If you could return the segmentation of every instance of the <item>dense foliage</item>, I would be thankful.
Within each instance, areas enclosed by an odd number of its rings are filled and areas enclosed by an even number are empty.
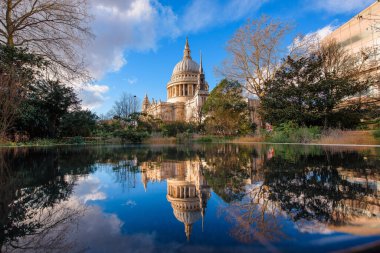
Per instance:
[[[78,110],[66,113],[62,118],[60,128],[60,135],[66,137],[71,137],[78,136],[87,137],[91,135],[96,128],[96,122],[98,118],[95,114],[90,111],[86,110]]]
[[[373,83],[371,78],[363,77],[359,78],[359,66],[355,72],[351,70],[346,74],[341,73],[348,66],[339,66],[331,70],[332,66],[328,66],[330,58],[319,52],[296,59],[289,57],[285,60],[285,63],[276,74],[273,80],[270,80],[266,86],[265,95],[262,100],[261,109],[261,113],[264,119],[274,125],[278,125],[291,121],[295,122],[299,125],[350,128],[356,127],[360,122],[363,117],[363,113],[365,109],[360,103],[360,99],[347,99],[353,96],[366,92]]]
[[[100,120],[97,124],[95,134],[97,136],[106,138],[115,137],[120,138],[123,143],[127,142],[134,143],[140,143],[150,135],[154,127],[150,123],[156,121],[146,121],[146,116],[139,113],[133,113],[124,118],[115,116],[113,119],[105,120]]]
[[[283,123],[276,127],[275,127],[273,132],[269,133],[268,140],[275,143],[306,143],[311,142],[319,138],[321,134],[320,128],[315,126],[313,127],[299,127],[296,123],[292,122],[286,122],[288,123]]]
[[[25,96],[30,84],[40,76],[40,72],[46,67],[46,62],[44,61],[38,56],[28,53],[26,49],[21,49],[0,45],[0,121],[0,139],[6,139],[12,127],[17,115],[17,111]]]
[[[24,100],[18,110],[18,115],[14,127],[16,131],[28,134],[31,138],[42,137],[54,138],[59,136],[59,132],[58,132],[63,116],[68,113],[70,109],[78,109],[79,101],[73,89],[56,81],[48,81],[42,80],[35,83],[31,84]]]
[[[31,138],[54,138],[66,135],[79,135],[88,136],[95,126],[95,115],[89,115],[89,112],[79,110],[80,101],[77,96],[73,88],[58,81],[50,79],[43,73],[49,63],[38,56],[28,53],[28,50],[5,46],[0,46],[0,95],[1,99],[0,104],[0,139],[27,140]],[[60,128],[63,121],[64,125]]]
[[[238,81],[230,81],[224,78],[212,91],[202,109],[206,115],[205,126],[206,133],[212,134],[233,136],[238,135],[242,135],[254,132],[256,126],[250,122],[249,115],[249,109],[248,104],[244,99],[242,95],[242,87]]]
[[[179,134],[188,133],[192,133],[196,132],[196,125],[191,123],[182,122],[176,121],[178,122],[172,122],[162,123],[160,127],[163,136],[171,137],[175,137]]]

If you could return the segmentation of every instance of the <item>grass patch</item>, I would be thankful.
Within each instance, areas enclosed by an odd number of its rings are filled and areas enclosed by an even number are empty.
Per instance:
[[[144,140],[144,142],[142,143],[149,144],[176,144],[177,142],[177,138],[175,137],[166,137],[158,136],[154,136]]]
[[[75,137],[67,137],[59,139],[34,139],[29,141],[21,142],[4,141],[0,142],[0,147],[22,147],[43,146],[67,145],[74,145],[97,144],[117,144],[121,143],[120,138],[112,138],[106,139],[98,137],[85,137],[77,136]]]
[[[345,144],[368,145],[378,145],[380,140],[376,140],[375,133],[377,131],[345,131],[337,129],[330,129],[323,132],[322,136],[318,142],[320,144]]]
[[[198,143],[222,143],[234,141],[235,137],[229,136],[214,136],[210,135],[208,136],[202,136],[195,138],[195,140],[194,141]]]
[[[202,136],[197,139],[195,140],[199,143],[211,143],[213,142],[213,138],[209,136]]]
[[[232,142],[235,143],[243,143],[248,142],[246,143],[253,142],[264,142],[265,140],[264,136],[262,135],[258,135],[256,136],[243,136],[234,138]]]

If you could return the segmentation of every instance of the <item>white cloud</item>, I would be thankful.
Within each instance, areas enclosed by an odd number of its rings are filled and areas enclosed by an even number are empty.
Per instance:
[[[307,0],[309,1],[305,1],[305,3],[308,7],[309,9],[318,10],[322,10],[332,14],[348,13],[359,12],[375,2],[374,0]]]
[[[85,176],[77,178],[77,184],[75,190],[75,198],[79,200],[80,202],[85,203],[88,201],[103,200],[107,199],[107,195],[99,189],[102,187],[100,186],[101,182],[99,178],[93,175],[88,175],[90,176]]]
[[[158,41],[163,38],[175,38],[184,33],[195,32],[206,27],[218,25],[223,23],[235,21],[245,17],[259,8],[262,4],[269,0],[232,0],[225,3],[221,0],[212,1],[194,0],[185,9],[180,18],[175,14],[170,6],[164,6],[157,0],[92,0],[90,6],[91,14],[95,17],[92,26],[95,35],[95,39],[85,50],[86,60],[90,73],[96,80],[100,80],[107,73],[120,71],[119,70],[128,63],[124,56],[127,51],[132,50],[142,51],[151,50],[156,50]]]
[[[296,37],[293,42],[288,48],[289,50],[293,50],[295,49],[300,52],[308,52],[313,51],[318,48],[319,44],[322,40],[336,29],[336,26],[330,24],[316,31],[308,33],[308,34],[301,36]]]
[[[170,7],[163,6],[156,0],[93,0],[91,3],[91,12],[95,18],[92,26],[95,36],[95,40],[86,48],[85,52],[90,73],[97,80],[101,79],[106,73],[119,71],[127,62],[124,56],[126,51],[131,50],[145,51],[146,50],[155,50],[157,46],[157,42],[160,38],[169,36],[174,37],[179,36],[179,31],[176,25],[177,18]]]
[[[337,27],[333,25],[330,24],[320,29],[315,32],[305,35],[308,36],[315,36],[319,39],[321,40],[323,39],[334,31]]]
[[[204,28],[238,20],[247,16],[261,7],[263,3],[267,2],[267,0],[258,0],[254,1],[250,0],[232,0],[225,3],[219,0],[214,1],[194,0],[186,9],[183,18],[183,28],[185,32],[194,32],[200,30]]]
[[[107,99],[106,94],[109,90],[109,87],[105,85],[89,85],[91,84],[83,86],[78,92],[79,96],[79,97],[82,101],[82,107],[86,109],[90,109],[91,110],[100,107],[105,101]]]
[[[138,80],[138,79],[134,77],[132,78],[128,78],[127,81],[130,85],[136,84]]]
[[[317,234],[331,234],[332,232],[328,227],[326,224],[316,221],[310,221],[302,219],[300,220],[299,220],[294,224],[296,229],[301,232],[304,233]]]

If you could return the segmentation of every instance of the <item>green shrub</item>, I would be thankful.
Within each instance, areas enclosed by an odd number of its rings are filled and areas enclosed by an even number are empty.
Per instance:
[[[380,119],[377,119],[374,121],[375,127],[380,129]]]
[[[204,136],[200,137],[198,140],[197,138],[197,142],[204,143],[209,143],[213,142],[213,138],[209,136]]]
[[[292,122],[282,123],[279,127],[274,128],[274,131],[269,135],[267,140],[271,142],[280,143],[307,143],[312,141],[320,137],[321,131],[319,127],[300,127],[296,124]]]
[[[183,133],[177,134],[176,138],[176,142],[179,143],[188,143],[192,141],[193,136],[190,132],[187,132]]]
[[[369,126],[366,124],[359,124],[356,128],[356,130],[369,130]]]
[[[35,139],[31,141],[26,143],[28,145],[44,146],[48,146],[57,144],[57,140],[53,139],[49,139],[43,138],[45,139]]]
[[[169,122],[165,123],[162,123],[161,125],[161,129],[163,136],[170,137],[175,137],[179,134],[186,133],[184,132],[190,133],[194,133],[196,129],[195,125],[191,123],[181,122]]]
[[[114,136],[117,137],[121,138],[121,141],[124,143],[128,142],[133,143],[140,143],[149,136],[149,133],[147,132],[140,132],[133,129],[125,129],[121,130],[118,130],[113,133]]]
[[[84,137],[79,136],[75,136],[75,137],[70,138],[69,142],[68,140],[69,144],[84,144],[85,142],[83,138]]]
[[[375,130],[373,134],[375,138],[380,139],[380,129],[376,129],[378,130]]]
[[[66,113],[62,118],[61,122],[60,129],[61,136],[66,137],[82,136],[86,137],[90,136],[92,132],[96,129],[96,121],[98,117],[90,111],[86,110],[77,110],[79,111],[74,111]]]

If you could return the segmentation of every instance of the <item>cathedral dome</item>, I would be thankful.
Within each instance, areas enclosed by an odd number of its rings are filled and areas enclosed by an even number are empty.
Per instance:
[[[173,70],[173,76],[177,74],[184,73],[198,73],[200,68],[198,64],[194,61],[192,60],[191,55],[191,51],[189,45],[188,40],[186,37],[186,41],[183,58],[180,62],[179,61],[176,65]]]
[[[194,61],[190,58],[184,58],[184,59],[177,63],[173,70],[173,75],[174,75],[185,72],[193,72],[198,73],[199,71],[199,65]]]
[[[194,223],[202,218],[202,215],[200,211],[185,211],[175,210],[174,208],[173,213],[177,220],[185,224],[194,224]]]

